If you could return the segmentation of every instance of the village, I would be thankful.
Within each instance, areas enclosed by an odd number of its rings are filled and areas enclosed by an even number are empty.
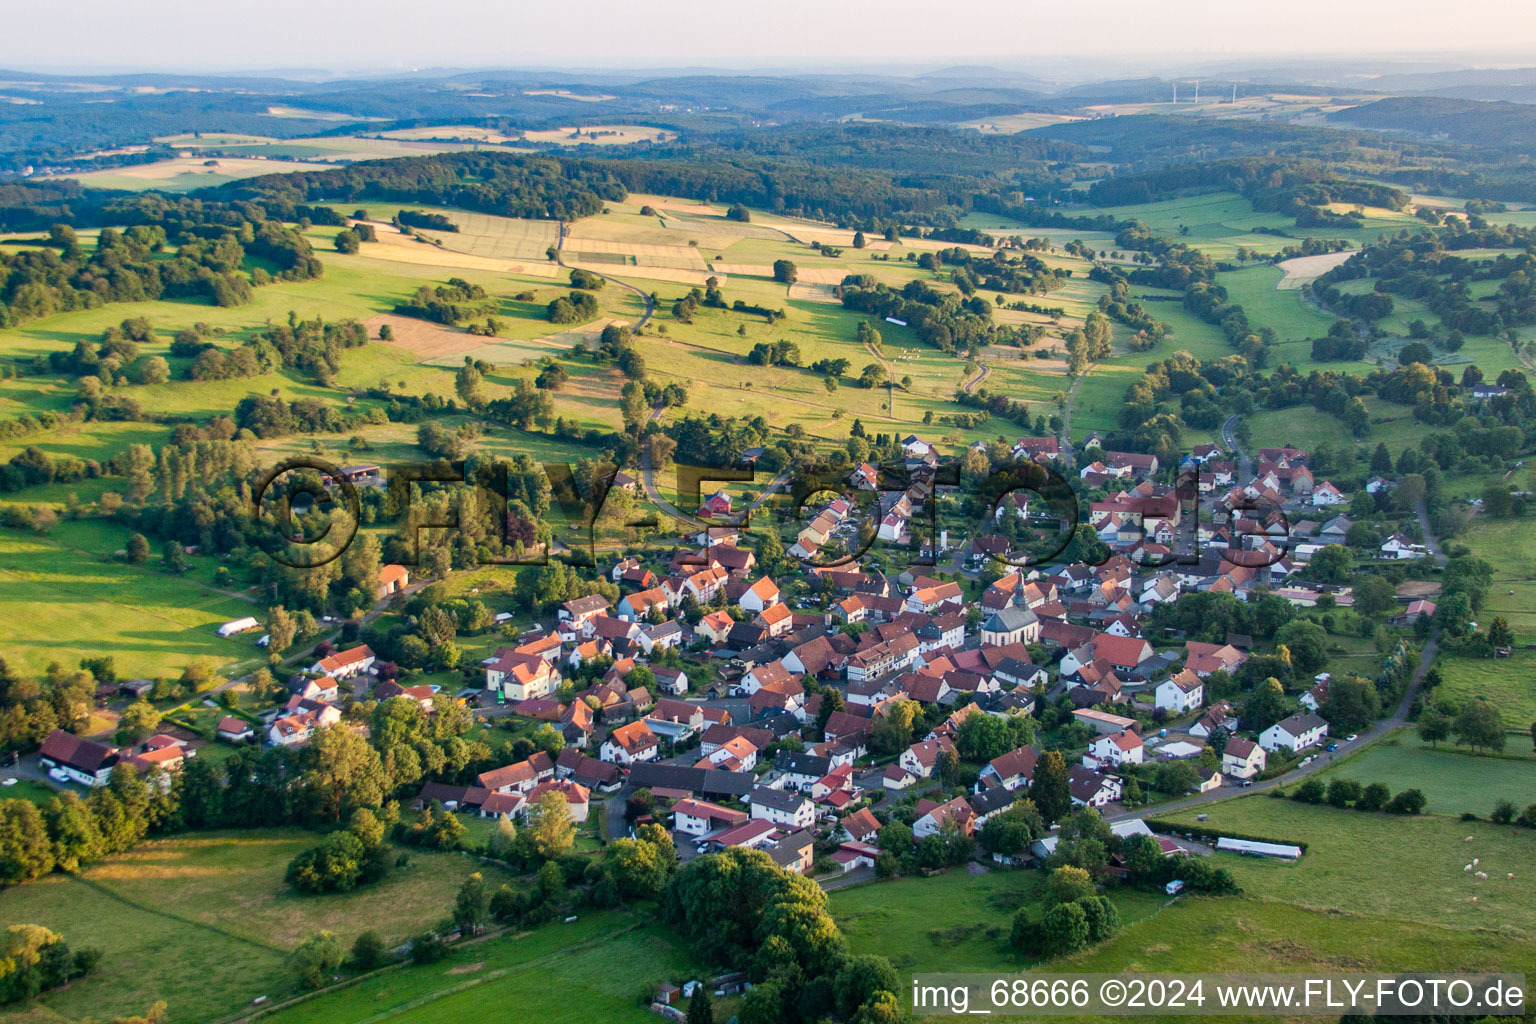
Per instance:
[[[1092,807],[1121,834],[1147,834],[1147,808],[1183,807],[1298,773],[1354,742],[1369,722],[1331,723],[1333,678],[1319,652],[1300,650],[1305,610],[1350,608],[1352,587],[1304,577],[1316,553],[1352,541],[1344,493],[1309,470],[1306,451],[1263,448],[1254,460],[1207,443],[1170,469],[1153,456],[1103,451],[1094,436],[1077,452],[1052,437],[1019,438],[1011,455],[1075,479],[1073,490],[1089,497],[1083,524],[1109,553],[1096,564],[1029,565],[1008,518],[1060,533],[1061,516],[1031,511],[1031,494],[1008,492],[965,543],[950,544],[951,529],[925,531],[915,567],[888,571],[848,553],[863,534],[896,549],[915,540],[911,525],[955,503],[935,448],[909,435],[902,467],[858,466],[841,494],[822,494],[789,526],[793,579],[764,572],[724,489],[708,496],[698,513],[708,523],[681,546],[618,558],[601,569],[620,594],[617,602],[595,593],[562,602],[549,621],[521,624],[498,614],[505,642],[473,669],[462,692],[414,684],[363,644],[337,650],[326,644],[287,681],[287,701],[261,717],[229,715],[217,723],[216,743],[300,747],[358,700],[415,702],[429,716],[441,701],[463,702],[481,721],[531,725],[560,742],[460,784],[426,782],[415,796],[415,808],[524,823],[555,793],[578,824],[611,841],[653,822],[670,828],[681,860],[737,846],[764,849],[778,865],[833,886],[872,876],[886,851],[880,834],[893,820],[918,851],[931,836],[970,851],[986,823],[1031,798],[1046,826],[1009,844],[984,844],[997,865],[1048,859],[1055,827],[1073,811]],[[199,745],[161,732],[125,750],[56,730],[37,755],[55,782],[104,786],[116,764],[175,772]],[[1185,635],[1164,613],[1196,598],[1267,610],[1265,634]],[[1436,612],[1422,584],[1401,586],[1392,626],[1410,626]],[[1374,555],[1384,563],[1427,557],[1425,546],[1395,532]],[[378,578],[381,603],[410,588],[409,568],[386,564]],[[1176,837],[1159,837],[1170,856],[1201,848]],[[1282,620],[1303,623],[1290,651]],[[905,486],[880,489],[893,470]],[[1392,486],[1373,477],[1368,492]]]

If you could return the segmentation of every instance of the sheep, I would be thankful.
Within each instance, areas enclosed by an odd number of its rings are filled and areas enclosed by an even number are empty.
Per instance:
[[[1515,876],[1512,872],[1508,873],[1507,877],[1509,880],[1513,880]]]
[[[1471,842],[1475,840],[1475,836],[1470,835],[1465,838],[1464,842]]]
[[[1464,872],[1470,873],[1473,869],[1473,864],[1467,864],[1464,868]]]
[[[1480,881],[1483,880],[1487,880],[1489,876],[1484,872],[1480,871],[1476,872],[1474,877]]]
[[[1472,863],[1474,867],[1478,866],[1480,863],[1480,859],[1475,857]]]

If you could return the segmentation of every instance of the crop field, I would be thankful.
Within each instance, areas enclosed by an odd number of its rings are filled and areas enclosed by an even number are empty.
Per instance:
[[[1422,742],[1412,729],[1398,731],[1323,773],[1325,778],[1348,778],[1364,783],[1383,782],[1394,792],[1410,787],[1420,789],[1428,798],[1427,810],[1433,814],[1456,816],[1466,811],[1486,817],[1500,800],[1507,800],[1520,808],[1536,802],[1536,757],[1529,755],[1529,742],[1514,736],[1505,756],[1482,756],[1444,744],[1436,748]]]
[[[1296,290],[1309,281],[1346,262],[1354,253],[1346,250],[1341,252],[1299,257],[1286,260],[1276,265],[1283,273],[1283,277],[1273,286],[1280,290]]]
[[[1217,863],[1231,871],[1247,895],[1312,909],[1387,917],[1433,925],[1529,934],[1536,923],[1536,875],[1531,870],[1536,833],[1437,815],[1397,816],[1305,804],[1261,795],[1204,805],[1199,811],[1209,814],[1205,826],[1267,837],[1282,842],[1306,842],[1309,849],[1298,863],[1285,863],[1230,854],[1214,854]],[[1480,882],[1462,868],[1476,856],[1490,879]],[[1194,824],[1194,811],[1179,811],[1169,817]]]
[[[1499,614],[1507,619],[1520,643],[1536,642],[1536,554],[1529,542],[1529,524],[1518,521],[1479,518],[1457,539],[1469,547],[1474,555],[1487,561],[1495,568],[1482,615],[1489,617]]]
[[[171,1024],[210,1020],[263,994],[276,1001],[294,989],[285,961],[288,951],[322,928],[336,933],[347,946],[362,930],[377,930],[387,942],[397,943],[448,913],[461,880],[478,869],[494,887],[506,878],[496,868],[456,855],[410,851],[410,863],[375,886],[349,894],[299,896],[281,880],[289,859],[318,840],[318,834],[290,828],[257,831],[212,833],[149,841],[73,876],[56,874],[7,891],[3,909],[4,924],[37,923],[66,935],[72,943],[103,950],[101,968],[91,976],[39,1000],[50,1012],[68,1017],[141,1015],[155,999],[166,999]]]

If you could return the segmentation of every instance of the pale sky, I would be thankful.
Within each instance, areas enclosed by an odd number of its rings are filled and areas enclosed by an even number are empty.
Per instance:
[[[416,67],[654,68],[679,65],[733,67],[800,65],[825,72],[912,60],[915,70],[953,63],[1005,62],[1014,67],[1070,55],[1127,57],[1160,67],[1158,58],[1223,59],[1259,55],[1316,56],[1437,54],[1483,64],[1536,64],[1536,5],[1527,0],[1055,0],[727,0],[703,3],[674,0],[275,0],[197,4],[186,0],[72,0],[68,4],[8,3],[0,46],[0,67],[174,71],[300,68],[390,71]],[[1071,77],[1093,79],[1113,70],[1088,63]]]

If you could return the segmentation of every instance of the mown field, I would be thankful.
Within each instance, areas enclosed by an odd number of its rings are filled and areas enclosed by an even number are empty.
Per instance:
[[[291,857],[317,841],[319,834],[293,829],[271,829],[258,832],[224,832],[156,840],[88,868],[78,876],[53,875],[7,891],[0,907],[4,924],[36,923],[61,933],[74,947],[96,947],[104,953],[98,972],[37,1002],[49,1012],[70,1019],[141,1014],[158,998],[168,1002],[167,1021],[178,1024],[218,1019],[263,994],[275,1002],[296,990],[284,961],[291,949],[319,930],[333,930],[347,947],[360,932],[373,929],[392,944],[448,915],[459,883],[476,869],[496,886],[506,879],[497,869],[460,855],[410,852],[410,863],[375,886],[348,895],[298,896],[282,882],[283,871]]]
[[[1295,864],[1229,854],[1213,855],[1232,872],[1247,895],[1311,909],[1377,916],[1460,929],[1480,929],[1524,937],[1536,929],[1536,876],[1530,869],[1536,857],[1536,833],[1437,815],[1405,817],[1310,805],[1264,796],[1253,796],[1201,806],[1200,811],[1209,815],[1206,826],[1308,845],[1307,854]],[[1462,868],[1476,856],[1490,879],[1480,883]],[[1195,810],[1169,815],[1174,820],[1195,824]]]
[[[1420,790],[1427,796],[1429,813],[1455,816],[1468,812],[1486,817],[1500,801],[1508,801],[1520,809],[1536,801],[1536,759],[1531,756],[1529,741],[1514,736],[1504,756],[1481,756],[1442,742],[1437,748],[1421,742],[1413,730],[1402,730],[1321,773],[1325,780],[1337,777],[1356,780],[1363,784],[1382,782],[1395,792],[1412,787]]]

